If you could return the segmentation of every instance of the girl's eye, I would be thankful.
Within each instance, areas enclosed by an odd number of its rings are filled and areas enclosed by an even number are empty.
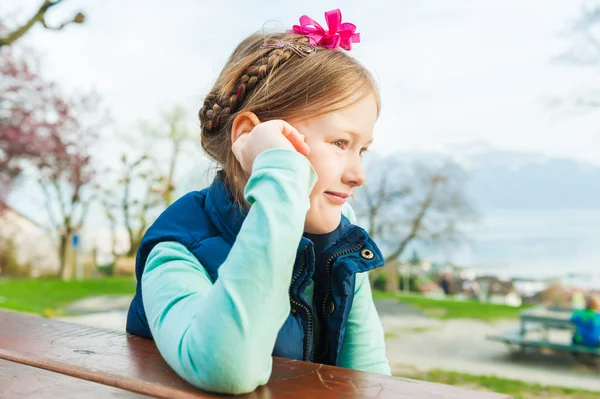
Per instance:
[[[363,148],[362,150],[361,148],[360,155],[361,156],[363,156],[367,151],[368,153],[368,149],[367,148]]]
[[[344,149],[346,146],[348,142],[347,140],[341,140],[341,139],[333,142],[333,144],[342,149]]]

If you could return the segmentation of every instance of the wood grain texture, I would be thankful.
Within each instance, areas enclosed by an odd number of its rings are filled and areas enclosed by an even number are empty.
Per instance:
[[[0,358],[123,389],[162,398],[184,399],[193,398],[217,398],[221,396],[201,391],[182,380],[165,362],[152,341],[120,332],[30,316],[0,310]],[[356,398],[491,399],[510,398],[505,395],[474,391],[444,385],[397,378],[311,363],[278,358],[274,358],[273,372],[269,383],[253,392],[239,397],[246,399],[297,398]]]
[[[153,398],[150,396],[144,395],[93,382],[83,380],[41,369],[0,359],[0,398],[5,399],[55,399],[106,398],[136,399]]]

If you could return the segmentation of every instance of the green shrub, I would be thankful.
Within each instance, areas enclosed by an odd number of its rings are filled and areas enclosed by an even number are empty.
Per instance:
[[[381,271],[374,281],[373,284],[373,288],[374,290],[385,291],[386,287],[387,277],[385,271]]]

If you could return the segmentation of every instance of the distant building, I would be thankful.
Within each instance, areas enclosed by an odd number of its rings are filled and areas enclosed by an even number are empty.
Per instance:
[[[535,297],[541,292],[545,290],[549,285],[547,281],[543,281],[539,280],[524,278],[513,278],[512,280],[515,287],[518,293],[520,294],[524,301],[533,302]]]
[[[56,248],[56,244],[50,233],[35,221],[4,204],[0,204],[0,233],[1,241],[5,243],[12,242],[14,249],[14,255],[19,265],[30,267],[30,273],[32,277],[37,277],[43,274],[57,272],[59,269],[59,262]],[[2,273],[3,264],[0,264],[0,276]]]
[[[475,279],[479,285],[483,299],[491,303],[508,305],[511,306],[520,306],[522,303],[522,299],[512,280],[504,280],[494,276],[480,276]]]

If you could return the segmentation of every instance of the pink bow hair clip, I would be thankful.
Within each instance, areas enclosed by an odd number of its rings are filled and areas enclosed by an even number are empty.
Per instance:
[[[328,49],[336,49],[340,47],[348,51],[352,49],[352,43],[356,43],[360,42],[360,33],[356,33],[356,25],[346,22],[342,23],[342,17],[340,9],[325,12],[325,19],[329,30],[325,30],[321,25],[311,18],[305,15],[301,16],[299,21],[300,25],[293,25],[292,32],[303,35],[308,37],[311,44],[317,46],[324,47]]]

